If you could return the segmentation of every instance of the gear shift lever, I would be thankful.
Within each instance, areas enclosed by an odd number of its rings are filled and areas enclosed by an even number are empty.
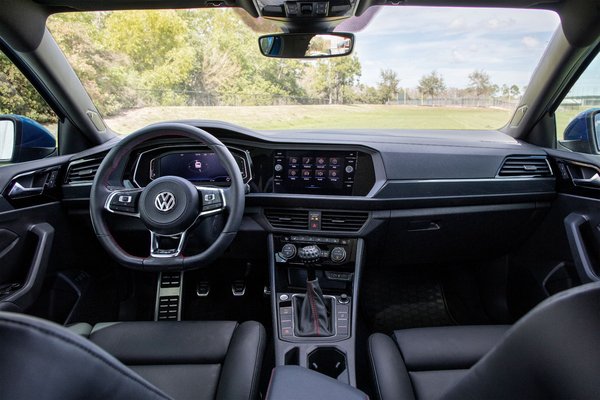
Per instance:
[[[305,297],[298,296],[294,297],[296,313],[296,336],[330,336],[333,334],[331,324],[331,304],[330,300],[324,298],[323,294],[313,268],[308,265],[319,260],[313,256],[306,259],[305,264],[307,268],[307,289]],[[300,249],[299,255],[305,251],[306,255],[320,254],[320,249],[316,246],[307,246],[311,249]]]

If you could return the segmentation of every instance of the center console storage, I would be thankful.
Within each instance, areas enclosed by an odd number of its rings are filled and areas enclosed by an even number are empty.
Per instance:
[[[276,365],[299,365],[351,385],[355,385],[355,317],[356,297],[360,275],[363,241],[356,238],[328,237],[309,235],[280,235],[270,235],[271,261],[270,265],[272,298],[274,317]]]
[[[308,369],[295,366],[277,366],[272,372],[269,387],[267,391],[266,400],[298,399],[329,400],[367,400],[370,398],[366,394],[355,388],[340,382],[320,373],[316,373]]]

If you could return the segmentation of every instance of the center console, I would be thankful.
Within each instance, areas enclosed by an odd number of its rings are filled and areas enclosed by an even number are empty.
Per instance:
[[[271,286],[274,317],[276,365],[299,365],[319,372],[346,383],[355,385],[355,314],[358,283],[360,276],[363,243],[361,239],[310,235],[282,234],[274,234],[270,236],[271,270]]]

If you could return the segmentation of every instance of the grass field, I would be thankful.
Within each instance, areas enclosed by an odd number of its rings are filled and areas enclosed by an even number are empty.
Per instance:
[[[154,122],[182,119],[200,119],[221,120],[258,130],[281,129],[335,129],[339,128],[348,129],[374,128],[385,129],[497,129],[506,124],[513,112],[507,110],[478,108],[420,107],[376,105],[292,105],[288,106],[196,107],[150,107],[132,110],[118,116],[105,119],[107,123],[113,130],[122,133],[128,133]]]

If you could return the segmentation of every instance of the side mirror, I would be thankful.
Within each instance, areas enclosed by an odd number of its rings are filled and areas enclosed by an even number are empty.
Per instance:
[[[567,149],[578,152],[592,154],[598,154],[600,151],[600,108],[593,108],[582,112],[575,117],[566,127],[564,133],[564,139],[558,143]]]
[[[294,33],[272,34],[259,37],[259,47],[262,54],[267,57],[282,58],[324,58],[342,56],[348,55],[352,52],[354,44],[354,35],[350,33],[340,33],[339,32],[324,34],[310,34]]]
[[[55,152],[56,148],[56,139],[46,128],[35,121],[23,116],[13,115],[0,115],[0,163],[13,163],[27,161],[44,158]]]

